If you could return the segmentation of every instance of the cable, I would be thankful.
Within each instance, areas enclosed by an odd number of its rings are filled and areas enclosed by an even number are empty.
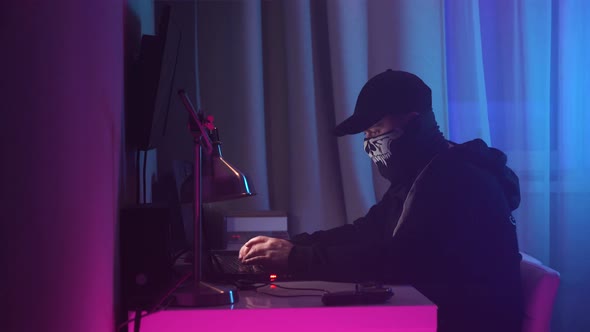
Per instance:
[[[146,204],[147,202],[146,195],[147,197],[147,186],[146,188],[147,182],[147,158],[148,150],[144,150],[143,170],[143,203]]]
[[[142,315],[141,316],[141,311],[139,308],[136,312],[134,319],[134,332],[140,332],[140,326]]]
[[[162,129],[162,136],[165,136],[166,134],[168,122],[169,113],[170,111],[174,85],[176,74],[176,69],[178,62],[180,50],[180,47],[182,39],[182,32],[179,32],[178,42],[175,57],[174,65],[172,71],[172,76],[171,83],[169,86],[167,105],[165,113],[164,123]]]
[[[314,288],[303,288],[287,287],[276,284],[272,284],[275,286],[279,288],[290,290],[294,290],[313,291],[321,291],[325,293],[330,293],[330,292],[324,289]]]
[[[261,286],[255,288],[256,292],[257,292],[271,296],[278,297],[312,297],[323,296],[323,294],[311,294],[289,295],[284,295],[274,294],[264,291],[258,291]],[[271,284],[271,286],[275,286],[279,288],[290,290],[312,291],[320,291],[324,293],[330,293],[330,292],[324,289],[312,288],[303,288],[287,287],[276,284]]]
[[[140,168],[140,150],[137,150],[136,155],[136,169],[137,173],[136,180],[136,201],[139,206],[140,203],[140,177],[141,173]]]
[[[123,328],[130,324],[130,323],[135,321],[137,317],[136,317],[133,318],[128,320],[122,323],[117,327],[117,331],[119,331]],[[140,315],[139,319],[143,318],[153,313],[151,312],[147,312],[145,313]],[[136,316],[137,316],[137,313],[141,313],[141,311],[137,309],[135,317]]]
[[[254,288],[252,289],[256,289],[266,286],[271,284],[269,283],[263,283],[262,285],[255,286],[251,286]]]
[[[183,283],[190,277],[192,276],[192,271],[183,276],[179,280],[162,298],[151,310],[141,315],[141,309],[137,310],[134,318],[128,320],[122,323],[117,327],[117,332],[128,325],[132,322],[137,322],[133,324],[135,332],[139,332],[139,327],[138,327],[140,319],[165,309],[172,303],[174,299],[172,298],[164,305],[162,305],[179,286]]]
[[[179,280],[166,294],[166,295],[161,298],[157,305],[156,304],[152,310],[153,311],[157,311],[165,300],[181,285],[190,277],[193,275],[192,271],[190,272],[189,272],[179,279]]]
[[[257,289],[256,291],[259,293],[275,297],[316,297],[320,297],[324,295],[322,294],[310,294],[292,295],[281,295],[269,293],[264,291],[260,291]]]
[[[240,279],[236,280],[225,280],[225,282],[229,284],[233,284],[235,286],[240,290],[255,290],[262,287],[269,285],[271,283],[260,282],[256,282],[249,280]]]

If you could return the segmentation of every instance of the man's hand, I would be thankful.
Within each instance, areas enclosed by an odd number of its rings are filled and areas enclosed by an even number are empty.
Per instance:
[[[255,264],[277,269],[282,270],[286,270],[288,265],[288,257],[294,245],[289,241],[281,239],[263,236],[258,236],[251,239],[243,245],[239,252],[239,258],[243,264]]]

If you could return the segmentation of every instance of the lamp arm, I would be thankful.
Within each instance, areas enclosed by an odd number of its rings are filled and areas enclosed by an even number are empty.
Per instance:
[[[202,241],[201,237],[203,196],[202,177],[202,167],[203,153],[207,153],[210,157],[213,151],[212,141],[205,127],[208,123],[201,119],[202,117],[196,112],[184,90],[179,90],[178,93],[182,100],[187,112],[190,113],[189,120],[189,128],[194,140],[194,204],[193,227],[193,285],[187,292],[176,294],[176,302],[181,306],[204,306],[209,305],[232,304],[237,300],[237,293],[233,290],[225,290],[208,284],[202,281],[202,265],[203,261],[202,252]],[[191,118],[198,129],[194,128]]]
[[[186,108],[191,110],[190,114],[192,119],[194,123],[198,128],[198,134],[193,132],[191,129],[191,133],[195,140],[198,144],[200,142],[199,138],[203,139],[205,143],[205,151],[207,155],[211,154],[213,150],[212,143],[210,138],[204,127],[204,126],[199,118],[198,114],[188,97],[186,96],[186,92],[183,90],[179,90],[178,93],[182,100],[182,101]]]

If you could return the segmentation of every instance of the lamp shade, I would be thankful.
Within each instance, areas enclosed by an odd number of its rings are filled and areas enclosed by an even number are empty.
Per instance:
[[[202,161],[202,194],[204,203],[209,203],[222,201],[251,196],[255,195],[255,191],[247,176],[238,169],[223,158],[221,148],[221,143],[218,139],[213,142],[213,152],[209,155],[204,155]]]

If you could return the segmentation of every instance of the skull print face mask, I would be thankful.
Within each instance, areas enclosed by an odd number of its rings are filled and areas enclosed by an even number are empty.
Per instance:
[[[386,133],[372,138],[366,138],[364,141],[364,149],[365,151],[377,166],[386,168],[388,164],[388,160],[391,156],[390,144],[394,141],[402,136],[404,132],[401,128],[396,128]]]
[[[438,127],[434,118],[434,112],[422,114],[415,118],[402,127],[397,127],[390,131],[378,136],[364,140],[364,149],[369,156],[376,165],[380,174],[393,184],[398,184],[407,182],[411,183],[419,171],[439,152],[448,148],[448,144]]]

